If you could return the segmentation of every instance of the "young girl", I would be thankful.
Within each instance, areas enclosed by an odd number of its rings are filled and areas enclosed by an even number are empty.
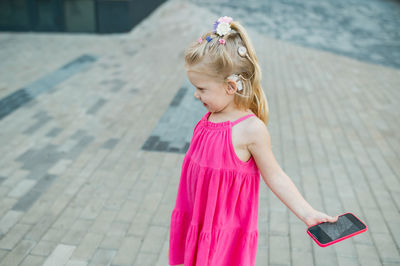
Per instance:
[[[183,161],[176,203],[171,215],[169,249],[169,265],[200,266],[251,266],[255,264],[258,236],[257,220],[258,216],[258,197],[260,173],[267,185],[280,200],[300,219],[308,226],[323,222],[335,222],[339,218],[329,216],[312,208],[299,192],[292,181],[280,167],[271,151],[270,136],[266,125],[268,121],[268,107],[266,98],[260,84],[261,74],[256,55],[247,33],[241,24],[226,16],[218,19],[214,25],[214,30],[205,34],[190,46],[185,52],[185,66],[189,80],[196,88],[194,96],[201,101],[208,111],[195,126],[190,146]]]

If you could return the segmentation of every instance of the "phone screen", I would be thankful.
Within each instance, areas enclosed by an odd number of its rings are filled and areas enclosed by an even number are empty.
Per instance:
[[[362,230],[366,228],[364,224],[360,221],[353,215],[348,213],[344,215],[339,216],[337,222],[333,223],[326,222],[314,226],[309,228],[309,232],[322,244],[326,244],[333,241],[356,232]]]

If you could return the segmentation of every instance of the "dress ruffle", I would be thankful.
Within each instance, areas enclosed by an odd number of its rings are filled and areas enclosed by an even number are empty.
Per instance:
[[[190,224],[190,218],[189,213],[182,211],[177,210],[173,210],[171,217],[171,226],[170,230],[169,249],[169,265],[174,265],[183,264],[184,262],[185,247],[186,243],[186,238]]]
[[[229,224],[233,227],[241,226],[249,230],[253,230],[256,227],[258,211],[258,194],[260,178],[259,172],[239,172],[233,169],[214,169],[200,164],[188,156],[183,161],[182,171],[175,208],[190,213],[194,213],[191,219],[202,225],[205,223],[206,228],[209,229],[223,225]]]
[[[254,265],[254,261],[258,239],[258,230],[250,231],[246,231],[241,228],[215,228],[210,231],[203,230],[199,224],[193,224],[187,225],[187,220],[189,214],[180,210],[174,209],[171,216],[171,221],[182,226],[180,230],[170,230],[170,249],[169,264],[172,265],[184,264],[184,266],[204,266],[208,265],[217,266],[243,266]],[[170,250],[174,250],[173,254]],[[216,256],[213,254],[219,254]]]

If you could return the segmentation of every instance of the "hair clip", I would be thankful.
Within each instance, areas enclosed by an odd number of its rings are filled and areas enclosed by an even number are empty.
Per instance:
[[[226,43],[225,39],[220,39],[219,42],[221,44],[225,44]]]
[[[238,49],[238,53],[241,57],[245,57],[247,51],[246,47],[242,46],[241,45]]]
[[[204,39],[200,38],[196,41],[200,44],[201,44],[203,40]]]
[[[240,79],[238,75],[237,74],[233,74],[231,75],[226,79],[230,79],[236,82],[238,90],[239,91],[241,91],[243,89],[241,80]]]
[[[207,36],[206,39],[209,43],[212,39],[210,36]]]

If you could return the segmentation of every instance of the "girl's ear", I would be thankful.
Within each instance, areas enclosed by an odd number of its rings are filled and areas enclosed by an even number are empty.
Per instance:
[[[237,92],[237,87],[235,82],[231,80],[228,80],[227,83],[227,90],[228,94],[234,94],[235,92],[236,90]]]

